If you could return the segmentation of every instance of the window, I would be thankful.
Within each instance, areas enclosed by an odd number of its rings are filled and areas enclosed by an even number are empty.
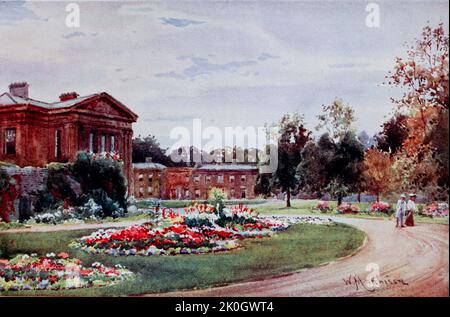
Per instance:
[[[241,182],[246,182],[246,177],[247,176],[243,175],[241,177]]]
[[[150,195],[153,191],[153,188],[152,187],[148,187],[147,191]]]
[[[194,182],[197,184],[201,183],[200,182],[200,176],[198,175],[194,175]]]
[[[198,199],[201,197],[201,193],[200,189],[196,189],[195,192],[195,198]]]
[[[217,178],[217,182],[219,183],[223,183],[224,181],[224,176],[222,175],[218,175]]]
[[[101,145],[100,152],[102,153],[106,151],[106,137],[105,135],[101,135]]]
[[[235,176],[233,175],[232,174],[229,178],[230,182],[233,183],[234,183],[235,179]]]
[[[152,173],[148,175],[148,182],[151,183],[153,182],[153,174]]]
[[[144,196],[144,189],[145,188],[141,187],[139,189],[139,196],[142,197]]]
[[[211,182],[211,176],[207,175],[209,176],[206,176],[206,182],[209,183]]]
[[[61,141],[62,135],[62,131],[60,130],[56,130],[55,135],[55,155],[56,159],[61,159],[62,153]]]
[[[144,175],[143,174],[139,174],[138,178],[140,182],[142,182],[144,178]]]
[[[89,151],[90,153],[94,153],[95,151],[95,146],[94,142],[95,138],[95,134],[91,132],[89,135]]]
[[[110,151],[111,153],[115,153],[115,137],[116,136],[112,135],[110,137]]]
[[[5,136],[5,154],[11,155],[15,155],[16,153],[16,129],[14,128],[8,128],[10,129],[6,129]]]

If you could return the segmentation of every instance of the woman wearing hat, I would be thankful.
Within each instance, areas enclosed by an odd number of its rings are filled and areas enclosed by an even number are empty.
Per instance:
[[[406,227],[407,226],[414,226],[414,213],[417,211],[415,202],[416,200],[416,195],[412,193],[410,194],[409,195],[409,199],[407,203],[407,214],[405,222]]]

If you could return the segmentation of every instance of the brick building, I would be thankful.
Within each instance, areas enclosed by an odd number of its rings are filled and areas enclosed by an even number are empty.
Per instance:
[[[124,162],[124,171],[128,180],[132,180],[132,124],[137,121],[138,116],[123,104],[105,92],[93,94],[81,97],[75,92],[60,94],[59,101],[50,103],[36,100],[29,98],[27,83],[14,83],[9,86],[9,91],[0,95],[0,161],[10,162],[22,167],[25,166],[42,167],[51,162],[65,162],[73,160],[78,151],[103,152],[112,152],[120,154]],[[129,188],[132,192],[132,181],[129,181]]]
[[[135,197],[140,199],[151,198],[174,199],[199,199],[203,200],[208,198],[209,190],[214,187],[223,189],[227,194],[230,199],[241,199],[245,198],[250,199],[255,198],[255,185],[258,172],[258,168],[254,165],[232,164],[226,164],[220,165],[216,164],[206,165],[194,168],[188,167],[166,167],[160,164],[150,163],[133,164],[134,170],[134,189]]]
[[[140,198],[160,198],[163,178],[163,173],[166,168],[164,165],[156,163],[149,162],[147,163],[133,163],[134,196],[139,199]]]

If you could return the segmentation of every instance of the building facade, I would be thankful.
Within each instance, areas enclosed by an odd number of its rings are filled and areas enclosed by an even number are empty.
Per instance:
[[[39,101],[29,98],[27,83],[14,83],[9,86],[9,91],[0,95],[0,161],[10,162],[22,167],[27,166],[42,167],[52,162],[67,162],[74,159],[78,151],[89,151],[95,153],[109,152],[119,154],[124,162],[124,172],[128,180],[130,192],[132,192],[133,177],[132,164],[132,124],[137,121],[138,116],[123,104],[108,94],[104,92],[81,97],[75,92],[61,94],[57,102],[50,103]]]
[[[220,165],[212,164],[194,168],[188,167],[166,167],[160,164],[150,163],[133,164],[134,184],[134,189],[135,197],[139,199],[157,198],[166,199],[207,200],[210,189],[214,187],[219,188],[225,191],[229,199],[251,199],[255,198],[255,185],[258,174],[258,169],[255,165],[232,164],[226,164]]]

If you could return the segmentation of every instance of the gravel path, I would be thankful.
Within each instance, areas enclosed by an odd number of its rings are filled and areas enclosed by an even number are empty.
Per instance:
[[[222,287],[191,291],[157,294],[157,296],[214,296],[218,297],[241,296],[261,297],[268,296],[449,296],[449,226],[434,224],[420,224],[415,227],[396,229],[392,221],[348,218],[336,218],[335,220],[355,226],[366,232],[368,238],[364,247],[355,255],[327,265],[306,270],[298,273],[251,282],[240,283]],[[368,274],[365,267],[370,263],[375,263],[379,268],[380,288],[373,290],[365,281]],[[355,283],[355,277],[358,282],[360,277],[362,282]]]

